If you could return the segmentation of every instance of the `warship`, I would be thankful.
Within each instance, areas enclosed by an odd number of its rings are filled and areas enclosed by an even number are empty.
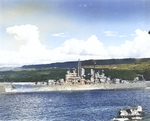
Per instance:
[[[81,64],[79,60],[78,65],[78,69],[77,73],[75,67],[72,71],[68,70],[65,76],[65,79],[53,80],[51,79],[47,81],[40,82],[22,83],[6,83],[4,84],[5,88],[5,92],[25,92],[44,91],[70,91],[89,90],[119,90],[138,89],[142,89],[146,88],[146,82],[143,76],[144,75],[138,75],[132,80],[124,80],[116,78],[112,79],[109,77],[105,76],[104,70],[102,70],[100,74],[99,70],[98,72],[95,72],[95,68],[93,69],[91,69],[91,71],[89,74],[85,75],[85,69],[83,68],[81,68]]]

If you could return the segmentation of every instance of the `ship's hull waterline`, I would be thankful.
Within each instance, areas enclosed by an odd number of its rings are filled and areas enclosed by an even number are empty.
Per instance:
[[[123,83],[118,84],[114,84],[102,83],[98,84],[82,85],[32,85],[32,87],[30,88],[22,88],[18,89],[14,88],[11,87],[11,84],[7,84],[7,86],[5,86],[5,91],[8,92],[30,92],[45,91],[74,91],[89,90],[121,90],[136,89],[145,89],[146,87],[146,83],[144,82],[140,82],[136,83],[131,83],[121,84]]]

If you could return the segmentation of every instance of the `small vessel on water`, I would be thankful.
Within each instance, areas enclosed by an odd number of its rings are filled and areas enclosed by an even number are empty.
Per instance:
[[[124,109],[120,109],[118,113],[118,116],[115,118],[111,120],[113,121],[141,121],[144,114],[144,113],[141,106],[136,106],[138,107],[129,107]]]

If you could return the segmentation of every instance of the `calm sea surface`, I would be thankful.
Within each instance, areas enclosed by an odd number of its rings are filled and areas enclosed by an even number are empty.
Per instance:
[[[134,106],[141,105],[143,108],[145,112],[145,117],[144,121],[150,121],[150,91],[149,89],[145,90],[129,90],[109,91],[104,90],[82,91],[73,91],[67,92],[69,91],[59,92],[30,92],[26,93],[6,94],[0,94],[0,121],[10,121],[8,120],[17,121],[109,121],[115,117],[117,116],[117,112],[119,108],[124,108],[130,106]]]

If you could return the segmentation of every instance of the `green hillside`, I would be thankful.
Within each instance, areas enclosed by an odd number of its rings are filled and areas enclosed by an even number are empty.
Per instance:
[[[109,69],[122,70],[145,70],[150,69],[150,61],[146,62],[143,62],[139,64],[118,64],[104,65],[95,65],[95,68],[105,68]],[[81,66],[84,68],[94,68],[94,65],[88,65],[86,66]]]
[[[96,71],[101,70],[105,70],[105,72],[107,76],[112,76],[110,77],[114,78],[129,79],[130,80],[134,78],[137,74],[141,74],[144,75],[144,76],[146,80],[150,80],[150,62],[149,60],[145,62],[141,61],[137,61],[137,63],[127,64],[118,64],[102,65],[96,65],[98,64],[93,65],[81,66],[87,70],[91,70],[89,69],[92,68],[94,69],[94,67]]]
[[[110,76],[112,78],[118,78],[130,80],[133,80],[134,78],[137,74],[143,74],[146,80],[150,80],[150,58],[145,58],[143,59],[118,59],[100,60],[91,60],[81,61],[82,67],[86,69],[85,70],[86,74],[90,73],[90,69],[95,67],[95,71],[100,71],[100,73],[103,69],[105,72],[106,76]],[[67,63],[68,63],[75,68],[76,68],[77,62],[73,62],[73,64],[70,63],[72,62],[64,62],[66,63],[59,64],[57,68],[55,67],[49,67],[51,65],[48,65],[48,68],[46,65],[40,65],[40,68],[31,68],[23,69],[19,71],[0,71],[0,82],[23,82],[31,82],[42,81],[46,81],[50,79],[54,79],[57,80],[62,78],[65,79],[65,75],[68,69],[68,67],[66,67],[62,68],[63,64],[68,65]]]
[[[46,81],[50,79],[58,80],[59,79],[65,78],[66,71],[69,69],[65,68],[43,68],[41,69],[31,69],[19,71],[1,71],[0,74],[0,82],[5,82],[3,81],[8,82],[33,82],[42,81]]]

